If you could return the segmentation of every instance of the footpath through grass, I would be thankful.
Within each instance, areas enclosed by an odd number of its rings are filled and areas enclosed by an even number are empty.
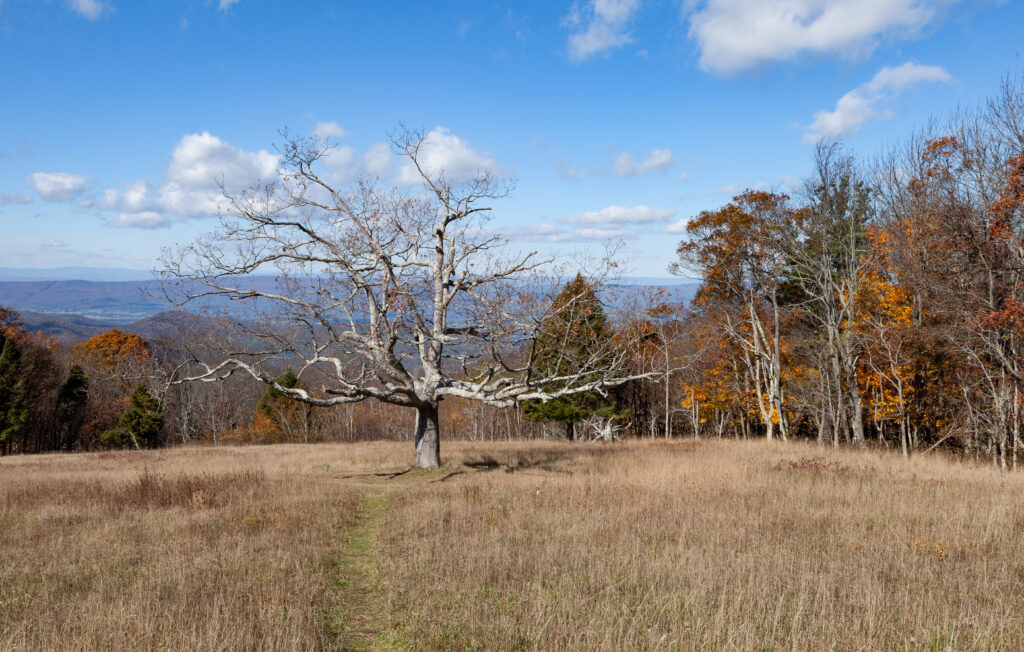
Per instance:
[[[381,589],[377,551],[377,538],[387,505],[387,497],[382,489],[368,489],[363,496],[355,522],[345,533],[346,541],[339,556],[334,572],[336,579],[332,589],[338,596],[339,608],[332,618],[329,628],[340,649],[356,651],[386,649],[377,642],[386,623],[385,615],[382,610],[380,596]]]

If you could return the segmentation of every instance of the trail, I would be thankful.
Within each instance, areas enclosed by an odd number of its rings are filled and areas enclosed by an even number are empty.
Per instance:
[[[383,607],[380,603],[380,580],[377,559],[377,539],[387,507],[387,492],[378,487],[368,488],[363,498],[356,524],[346,532],[347,540],[337,560],[334,589],[338,596],[339,608],[332,618],[330,625],[340,649],[358,651],[395,649],[383,641],[382,636],[385,625]]]

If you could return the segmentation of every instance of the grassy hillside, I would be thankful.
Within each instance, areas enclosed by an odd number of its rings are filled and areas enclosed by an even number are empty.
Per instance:
[[[1020,649],[1024,644],[1024,529],[1023,478],[930,457],[903,461],[889,454],[826,450],[807,445],[709,441],[625,443],[605,446],[547,443],[447,444],[445,469],[396,475],[411,456],[411,444],[325,445],[173,450],[8,458],[0,461],[0,649],[157,648],[609,649]]]

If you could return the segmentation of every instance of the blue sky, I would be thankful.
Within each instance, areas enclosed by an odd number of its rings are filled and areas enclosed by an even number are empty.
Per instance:
[[[0,267],[85,266],[151,268],[163,247],[188,242],[214,227],[215,179],[240,187],[273,172],[278,129],[329,134],[337,140],[331,170],[340,184],[361,174],[378,175],[389,184],[401,178],[401,167],[387,149],[388,137],[401,122],[432,134],[434,160],[454,171],[491,167],[516,179],[514,195],[495,206],[493,226],[509,234],[511,247],[568,253],[621,238],[633,275],[665,276],[685,219],[726,202],[745,186],[786,190],[808,171],[815,138],[840,135],[857,154],[874,155],[928,120],[959,106],[973,106],[995,91],[1002,75],[1023,73],[1024,9],[1017,3],[917,0],[612,0],[525,2],[273,2],[262,0],[0,0],[0,233]]]

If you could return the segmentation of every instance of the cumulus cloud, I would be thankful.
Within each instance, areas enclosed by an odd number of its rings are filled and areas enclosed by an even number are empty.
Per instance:
[[[85,177],[67,173],[55,173],[37,172],[26,176],[26,185],[34,190],[39,196],[48,201],[59,202],[68,201],[80,195],[89,188],[89,182]]]
[[[106,6],[98,0],[68,0],[69,7],[74,11],[89,20],[97,20],[105,10]]]
[[[340,185],[351,182],[360,177],[377,178],[382,177],[392,169],[393,158],[390,147],[383,143],[377,143],[360,156],[352,146],[338,146],[329,148],[321,162],[324,168],[324,179],[330,183]]]
[[[804,142],[814,143],[826,138],[842,138],[856,134],[864,123],[872,119],[887,119],[892,117],[892,112],[884,108],[884,103],[898,96],[901,92],[914,85],[927,82],[933,83],[950,81],[951,77],[944,68],[908,62],[896,67],[884,67],[868,82],[848,92],[841,97],[832,111],[819,111],[815,113],[814,120],[804,134]]]
[[[276,175],[279,157],[264,150],[249,152],[225,142],[207,132],[185,135],[174,149],[167,173],[167,181],[191,188],[212,188],[221,183],[229,187],[237,187],[249,184],[258,179],[267,179]]]
[[[260,180],[269,181],[277,178],[279,157],[264,150],[249,152],[225,142],[207,132],[197,134],[188,134],[174,147],[163,185],[159,188],[159,204],[164,211],[183,216],[208,215],[216,213],[222,201],[220,185],[232,192],[237,192]]]
[[[614,172],[621,178],[626,178],[641,175],[651,171],[662,170],[673,165],[674,161],[671,150],[665,149],[653,149],[646,158],[638,163],[629,153],[623,152],[615,159]]]
[[[337,139],[345,138],[346,131],[339,125],[336,122],[330,121],[328,122],[318,122],[312,132],[313,136],[324,139],[332,138]]]
[[[117,209],[136,212],[143,211],[149,198],[150,186],[146,181],[140,181],[128,185],[124,191],[119,191],[115,189],[104,189],[99,203],[102,208]]]
[[[12,193],[0,193],[0,205],[21,204],[29,204],[34,202],[32,197],[18,193]]]
[[[606,225],[631,225],[650,224],[669,220],[675,215],[675,211],[664,209],[653,209],[646,205],[639,205],[632,207],[613,205],[596,211],[584,212],[564,220],[566,223],[577,224]]]
[[[759,0],[706,0],[689,14],[689,35],[697,42],[700,52],[699,64],[704,70],[725,74],[734,73],[766,63],[788,60],[804,52],[848,56],[864,55],[874,50],[882,38],[910,38],[935,19],[941,7],[957,0],[776,0],[770,3]]]
[[[497,161],[475,150],[464,140],[452,133],[449,129],[440,126],[427,133],[419,151],[419,164],[428,175],[442,175],[450,182],[466,181],[484,172],[498,172]],[[401,184],[420,184],[421,178],[415,167],[410,162],[402,165],[399,171],[397,181]]]
[[[575,61],[581,61],[616,47],[620,47],[632,41],[628,29],[639,6],[639,0],[589,0],[582,9],[575,4],[565,22],[575,30],[568,38],[569,57]]]
[[[129,184],[122,190],[107,188],[91,206],[120,213],[113,223],[118,226],[152,229],[169,226],[174,218],[186,218],[216,215],[223,201],[221,186],[234,194],[260,181],[272,181],[278,178],[279,157],[264,150],[250,152],[229,144],[206,132],[185,135],[174,148],[162,183],[155,187],[143,180]]]
[[[153,229],[169,226],[176,220],[216,215],[225,203],[222,188],[234,196],[255,184],[280,181],[280,157],[264,150],[248,151],[230,144],[206,132],[185,135],[173,149],[163,180],[154,184],[139,180],[119,188],[106,188],[97,193],[86,194],[91,185],[86,178],[64,173],[36,173],[26,178],[26,183],[42,197],[51,201],[69,201],[77,198],[80,206],[116,213],[115,226]],[[420,164],[433,174],[442,173],[452,182],[463,181],[485,170],[496,170],[497,162],[473,149],[468,143],[441,126],[429,133],[420,151]],[[347,183],[361,175],[376,177],[397,172],[397,183],[418,183],[420,179],[410,164],[396,170],[392,152],[386,144],[378,143],[361,155],[351,146],[333,146],[321,161],[323,176],[333,183]],[[341,129],[333,123],[323,123],[328,131]]]

